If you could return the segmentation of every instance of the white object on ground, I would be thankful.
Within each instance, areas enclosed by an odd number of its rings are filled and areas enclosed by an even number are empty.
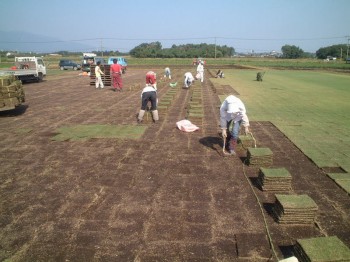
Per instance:
[[[294,256],[281,260],[278,261],[280,262],[298,262],[298,259]]]
[[[182,121],[178,121],[176,124],[179,130],[186,132],[191,132],[195,131],[199,129],[200,128],[190,122],[189,120],[180,120]]]

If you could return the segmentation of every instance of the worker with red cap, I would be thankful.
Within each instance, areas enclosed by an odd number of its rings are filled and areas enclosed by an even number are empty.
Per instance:
[[[150,71],[146,73],[146,85],[148,85],[153,86],[157,91],[156,75],[156,73],[152,71]]]

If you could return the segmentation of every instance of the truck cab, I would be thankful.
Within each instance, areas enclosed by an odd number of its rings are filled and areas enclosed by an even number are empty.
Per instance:
[[[127,68],[127,60],[125,58],[121,57],[109,57],[108,60],[108,65],[112,65],[113,64],[113,60],[115,59],[119,62],[117,63],[120,64],[122,68],[122,72],[125,73]]]

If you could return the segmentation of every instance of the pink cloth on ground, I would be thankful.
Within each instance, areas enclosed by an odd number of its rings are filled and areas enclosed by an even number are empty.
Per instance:
[[[178,121],[176,124],[179,130],[186,132],[191,132],[195,131],[199,129],[200,128],[190,122],[189,120],[180,120],[182,121]]]

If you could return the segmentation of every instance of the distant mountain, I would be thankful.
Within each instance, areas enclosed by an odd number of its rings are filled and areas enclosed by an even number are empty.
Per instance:
[[[63,41],[59,39],[31,33],[15,31],[8,32],[4,31],[0,31],[0,50],[13,51],[31,52],[42,53],[51,53],[61,51],[81,52],[93,50],[93,47],[77,42],[71,42]]]

